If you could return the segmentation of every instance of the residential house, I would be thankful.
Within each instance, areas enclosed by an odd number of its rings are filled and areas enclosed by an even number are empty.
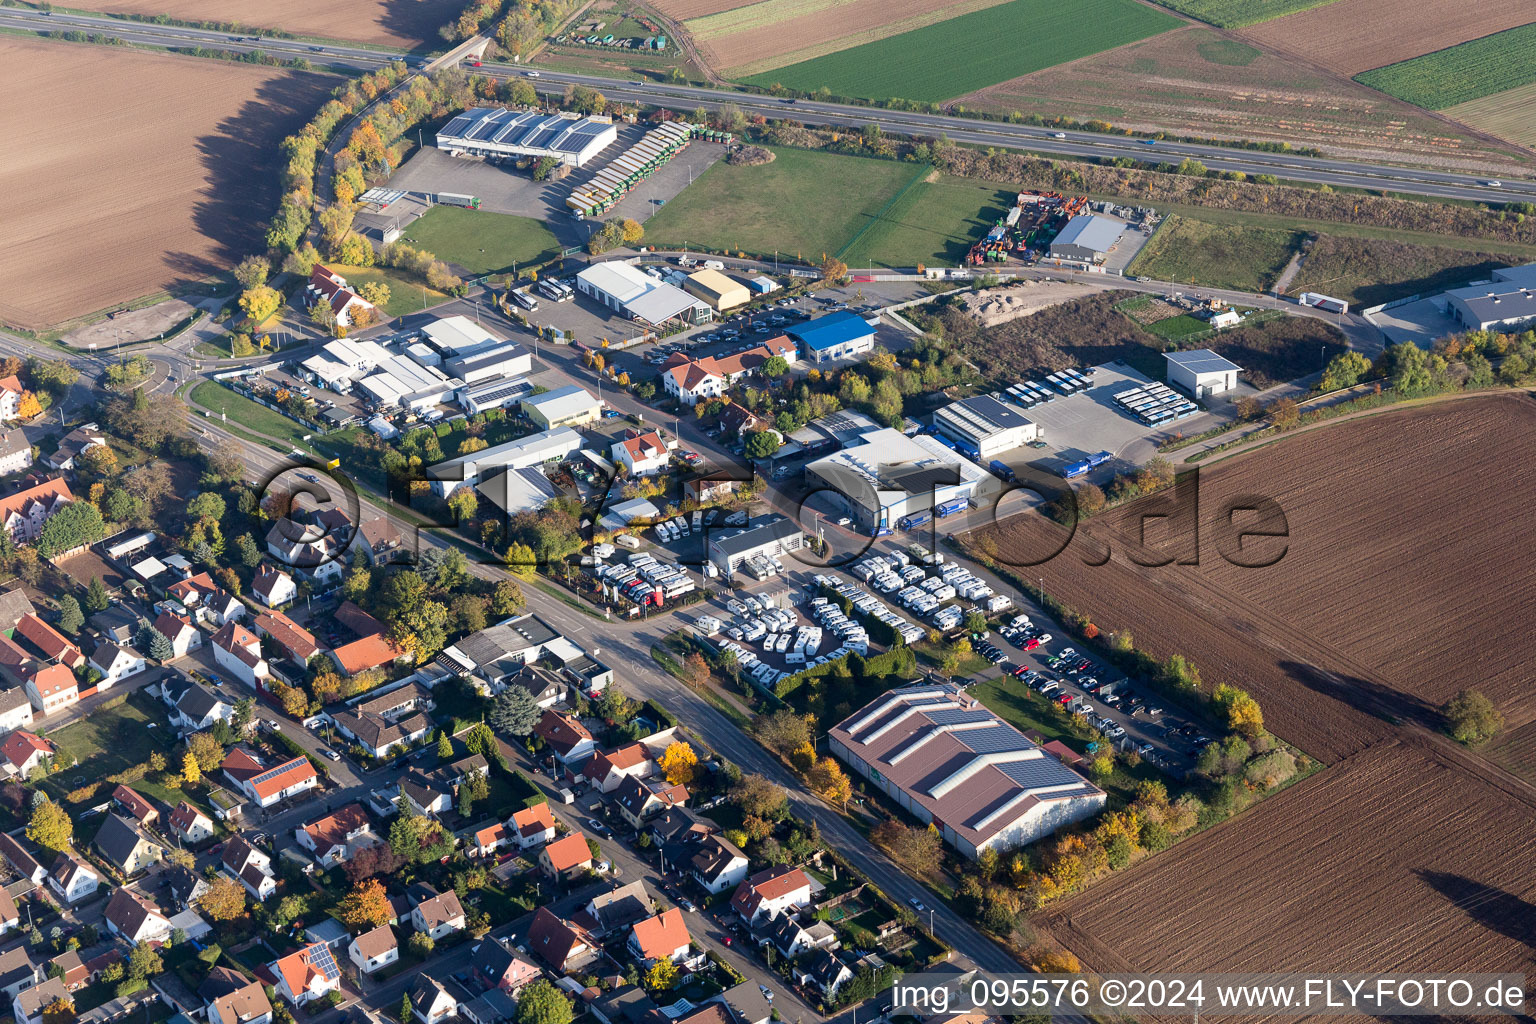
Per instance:
[[[448,667],[470,680],[477,689],[498,693],[510,678],[524,666],[538,661],[547,654],[557,657],[563,651],[579,653],[579,649],[539,616],[530,613],[504,620],[468,636],[443,650],[437,664]]]
[[[739,436],[747,433],[774,429],[772,420],[758,415],[733,401],[728,403],[717,419],[723,435],[729,437]]]
[[[9,734],[0,745],[0,767],[7,773],[26,780],[40,764],[56,754],[57,748],[52,742],[26,730],[19,729]]]
[[[555,758],[564,766],[571,767],[581,764],[595,752],[597,745],[594,737],[585,727],[576,716],[552,710],[545,710],[534,730],[534,735],[543,741]]]
[[[555,837],[555,821],[548,802],[541,802],[532,806],[514,812],[509,822],[515,833],[515,840],[518,846],[524,850],[550,842]]]
[[[626,948],[648,969],[661,960],[665,959],[677,964],[689,958],[691,939],[681,910],[674,907],[637,923],[632,927]]]
[[[373,831],[370,817],[360,803],[351,803],[323,817],[303,825],[295,830],[295,836],[300,846],[310,851],[323,869],[327,870],[352,858],[360,850],[377,845],[382,841]]]
[[[410,746],[424,738],[432,729],[432,722],[423,712],[434,707],[429,690],[414,681],[374,697],[365,698],[343,711],[331,713],[329,717],[337,730],[362,747],[371,756],[382,759],[399,748]]]
[[[47,870],[19,840],[9,834],[0,833],[0,857],[20,878],[24,878],[34,885],[41,885],[47,876]]]
[[[169,817],[168,822],[171,830],[183,844],[196,845],[214,836],[214,822],[189,802],[184,800],[179,802]]]
[[[33,446],[22,430],[13,430],[0,431],[0,475],[10,475],[25,471],[33,465]],[[9,394],[0,390],[0,401]]]
[[[711,1002],[678,1018],[676,1024],[735,1024],[725,1006],[717,1002]]]
[[[487,935],[472,949],[470,965],[472,973],[479,984],[515,997],[522,988],[541,976],[541,970],[536,965],[509,949],[504,944]]]
[[[594,788],[606,794],[616,791],[625,778],[647,778],[656,773],[657,766],[648,749],[642,743],[632,743],[611,751],[598,753],[589,760],[582,770],[582,774],[589,780]]]
[[[345,278],[318,263],[313,269],[304,291],[302,300],[306,309],[312,309],[317,304],[322,302],[330,307],[338,326],[347,327],[352,325],[359,316],[370,321],[377,317],[377,309],[349,286]]]
[[[21,917],[14,899],[6,889],[0,888],[0,937],[20,927]]]
[[[396,554],[402,553],[403,536],[397,526],[388,516],[379,516],[361,522],[355,546],[367,557],[370,563],[377,565],[390,561]]]
[[[445,813],[453,806],[454,787],[450,780],[442,777],[436,772],[429,774],[413,769],[399,779],[398,785],[401,796],[417,814],[433,816]]]
[[[251,591],[268,608],[279,609],[295,600],[297,596],[297,587],[290,575],[264,563],[258,570],[252,581]]]
[[[29,613],[21,617],[15,625],[14,637],[24,640],[41,655],[43,660],[57,662],[71,669],[78,669],[86,663],[85,657],[78,646],[53,627],[34,614]]]
[[[119,809],[142,826],[152,826],[158,822],[160,814],[157,808],[141,795],[126,785],[118,784],[112,794],[112,799]]]
[[[41,712],[45,718],[74,705],[79,701],[78,681],[69,667],[56,663],[44,666],[34,664],[22,671],[23,687],[35,710]]]
[[[544,906],[540,905],[529,928],[528,943],[529,951],[558,973],[567,973],[580,970],[596,960],[600,951],[593,939],[577,928],[561,919]]]
[[[706,891],[716,894],[739,885],[746,877],[749,861],[742,851],[723,836],[711,835],[702,840],[690,863],[690,873]]]
[[[95,894],[100,886],[100,875],[90,864],[69,852],[63,852],[58,855],[48,877],[48,884],[66,904],[72,904]]]
[[[548,709],[564,702],[569,694],[569,684],[556,673],[534,664],[528,664],[523,666],[504,682],[506,687],[516,686],[526,691],[537,705],[542,709]]]
[[[612,460],[631,478],[651,476],[665,472],[670,462],[670,453],[667,445],[656,430],[641,432],[628,429],[624,438],[611,444]]]
[[[272,1024],[273,1010],[261,981],[248,979],[238,971],[222,966],[214,966],[197,989],[197,995],[203,1002],[208,1024]]]
[[[828,949],[820,949],[805,966],[794,968],[795,975],[802,985],[820,991],[825,1002],[833,1001],[841,986],[855,977],[855,973],[848,961],[840,954]]]
[[[237,621],[229,620],[212,637],[213,652],[216,663],[247,685],[253,688],[270,676],[270,670],[261,652],[260,639]]]
[[[23,685],[0,691],[0,735],[17,729],[28,728],[34,724],[35,717],[31,699]]]
[[[247,748],[238,746],[231,749],[220,766],[222,772],[239,791],[259,806],[265,808],[318,786],[319,778],[313,766],[307,758],[299,756],[277,764],[268,765]]]
[[[772,1017],[773,1006],[756,982],[745,981],[716,995],[713,999],[726,1007],[730,1014],[732,1024],[768,1024]]]
[[[423,974],[418,974],[407,988],[406,995],[409,999],[414,1019],[422,1024],[438,1024],[456,1015],[458,1011],[458,1002],[438,981]]]
[[[93,449],[107,445],[107,440],[95,423],[89,423],[69,432],[60,441],[57,449],[44,460],[46,465],[55,470],[63,472],[74,471],[80,456]]]
[[[486,857],[511,844],[513,833],[508,824],[503,822],[494,823],[476,828],[471,835],[471,839],[466,845],[466,857]]]
[[[273,611],[258,614],[253,620],[252,628],[260,636],[271,638],[287,657],[300,665],[307,665],[310,658],[320,652],[320,646],[312,633],[300,626],[283,612]]]
[[[216,628],[230,621],[244,620],[248,611],[245,605],[214,582],[206,571],[171,584],[167,589],[167,596],[192,612],[196,620]]]
[[[587,1002],[587,1009],[599,1024],[650,1024],[663,1018],[660,1009],[639,985],[624,985],[615,988],[609,993],[599,995]]]
[[[170,640],[173,652],[173,660],[184,657],[192,651],[200,649],[202,645],[202,634],[192,624],[189,618],[167,610],[161,612],[153,623],[153,627]]]
[[[211,884],[206,876],[183,865],[174,865],[161,874],[162,885],[169,891],[176,904],[187,910],[211,888]]]
[[[42,482],[0,499],[0,524],[18,546],[27,544],[37,539],[45,522],[74,499],[66,483],[59,477]]]
[[[399,946],[397,937],[389,924],[383,924],[352,938],[348,948],[348,957],[362,974],[370,974],[397,961],[399,957]]]
[[[122,647],[107,640],[97,646],[90,657],[89,666],[100,672],[101,676],[96,685],[99,690],[105,690],[125,679],[144,671],[147,665],[146,659],[131,648]]]
[[[15,1024],[42,1024],[44,1009],[57,1001],[71,1001],[68,990],[63,980],[59,978],[48,978],[39,984],[22,990],[13,996],[12,1013]]]
[[[674,354],[660,365],[664,390],[685,405],[694,406],[699,402],[724,396],[732,384],[754,372],[769,358],[779,355],[792,367],[798,360],[798,347],[786,337],[779,336],[744,351],[727,356],[698,359],[681,353]]]
[[[770,944],[787,959],[794,959],[805,953],[818,949],[834,949],[839,945],[834,929],[825,922],[813,922],[807,927],[790,914],[778,913],[762,922],[758,933],[760,946]]]
[[[47,974],[51,977],[59,977],[64,983],[66,988],[73,993],[90,984],[90,976],[83,960],[76,949],[68,949],[48,962]]]
[[[129,888],[117,888],[107,905],[104,916],[110,931],[131,945],[140,942],[162,943],[169,940],[173,927],[169,919],[159,912],[153,902]]]
[[[711,835],[718,834],[720,830],[716,824],[685,807],[673,807],[649,821],[648,830],[654,842],[659,845],[696,843]]]
[[[598,938],[621,934],[654,915],[654,899],[642,878],[593,897],[582,911],[580,917],[580,924]]]
[[[573,832],[542,847],[539,854],[539,864],[544,873],[552,878],[570,880],[580,877],[593,868],[593,858],[584,835],[579,832]]]
[[[755,924],[762,918],[808,905],[811,897],[810,880],[800,868],[787,865],[778,865],[758,872],[743,881],[732,898],[732,906],[749,925]]]
[[[0,593],[0,632],[7,632],[13,629],[22,616],[35,613],[35,609],[22,589],[13,589]]]
[[[162,701],[170,707],[170,723],[183,733],[211,728],[216,721],[231,722],[235,712],[234,702],[225,698],[222,692],[192,680],[177,672],[159,683]]]
[[[399,646],[393,639],[381,633],[359,639],[335,648],[329,652],[338,669],[345,675],[351,676],[387,666],[409,657],[409,653]]]
[[[625,776],[619,784],[615,792],[615,801],[623,818],[636,830],[642,829],[646,820],[669,809],[685,805],[689,794],[684,786],[668,784],[664,779],[651,783],[632,776]]]
[[[143,621],[142,617],[120,605],[115,604],[90,616],[89,623],[92,629],[100,636],[120,646],[127,646],[132,644]]]
[[[145,836],[136,823],[115,813],[108,813],[93,841],[103,858],[125,876],[133,876],[159,862],[164,852],[162,847]]]
[[[278,994],[296,1007],[324,997],[333,991],[339,991],[341,987],[340,971],[330,947],[323,943],[312,943],[293,953],[279,959],[267,966],[267,972],[274,980]]]
[[[270,857],[252,844],[242,835],[236,835],[225,842],[221,857],[221,866],[226,873],[240,882],[255,899],[262,902],[276,890],[277,884],[271,869]]]
[[[21,398],[25,390],[18,376],[13,374],[0,379],[0,420],[10,422],[20,418],[19,409]]]
[[[265,542],[268,553],[317,585],[323,586],[339,580],[342,570],[341,558],[343,550],[340,538],[334,535],[323,525],[316,522],[305,523],[286,517],[276,521],[266,535]]]
[[[25,945],[17,945],[0,955],[0,990],[5,996],[13,998],[21,991],[37,984],[43,977],[43,972],[30,960]]]
[[[416,931],[425,933],[435,941],[451,933],[464,930],[466,923],[465,913],[455,891],[451,889],[417,903],[411,914],[411,922]]]

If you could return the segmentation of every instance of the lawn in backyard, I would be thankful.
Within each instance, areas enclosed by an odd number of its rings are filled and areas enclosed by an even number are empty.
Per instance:
[[[560,251],[556,239],[544,224],[535,219],[449,206],[437,206],[408,226],[403,240],[475,275],[482,275],[553,258]]]
[[[690,247],[768,256],[776,251],[782,256],[820,264],[823,254],[834,254],[878,216],[890,200],[925,169],[914,164],[798,149],[774,148],[775,159],[767,164],[746,167],[717,162],[646,223],[646,242],[663,249]]]
[[[446,301],[450,297],[444,293],[427,287],[418,279],[407,276],[394,268],[377,266],[366,268],[332,264],[328,268],[344,277],[351,288],[355,290],[370,282],[381,282],[390,288],[390,300],[384,304],[383,311],[388,319],[418,312]]]
[[[86,717],[49,734],[48,738],[76,763],[48,777],[41,785],[54,799],[62,801],[65,794],[89,782],[100,782],[110,793],[110,786],[104,780],[134,765],[143,763],[156,751],[170,756],[174,737],[163,714],[156,714],[153,699],[136,691],[124,702],[112,707],[100,706]]]
[[[1182,24],[1176,17],[1134,0],[1081,0],[1067,5],[1048,0],[1012,0],[1006,3],[746,78],[747,83],[767,87],[776,83],[809,94],[825,87],[834,95],[863,98],[890,98],[937,102],[1173,29]]]
[[[851,247],[847,257],[851,266],[873,266],[909,268],[919,265],[960,266],[969,250],[1013,205],[1017,191],[966,179],[932,174],[909,189]]]
[[[1170,215],[1127,268],[1129,274],[1188,285],[1258,292],[1270,289],[1302,241],[1301,231],[1212,223],[1181,215]]]

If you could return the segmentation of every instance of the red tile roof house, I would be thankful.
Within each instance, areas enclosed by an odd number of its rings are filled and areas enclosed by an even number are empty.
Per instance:
[[[113,801],[129,816],[143,825],[152,825],[159,821],[160,813],[149,801],[126,785],[117,785],[112,794]]]
[[[264,970],[270,977],[279,995],[296,1007],[323,997],[342,988],[340,971],[331,949],[325,943],[313,943],[266,966]]]
[[[245,684],[254,688],[262,681],[270,677],[270,668],[261,653],[259,638],[238,622],[232,620],[225,623],[211,638],[215,662]]]
[[[582,774],[591,781],[594,788],[606,794],[614,792],[626,778],[647,778],[656,773],[657,766],[648,749],[642,743],[632,743],[623,747],[594,755],[582,770]]]
[[[267,765],[245,747],[235,747],[226,756],[220,767],[225,776],[249,799],[264,808],[318,786],[319,777],[309,760],[301,756],[273,765]]]
[[[689,958],[691,939],[681,911],[674,907],[660,914],[639,922],[633,926],[627,944],[628,950],[641,961],[647,970],[662,958],[678,964]]]
[[[382,840],[373,832],[371,819],[361,804],[353,803],[344,806],[332,813],[301,826],[295,830],[295,837],[299,845],[310,851],[322,868],[327,870],[350,859],[361,849],[379,844]]]
[[[206,571],[171,585],[167,591],[168,596],[189,609],[196,609],[194,618],[215,627],[224,625],[227,621],[244,619],[247,614],[246,606],[215,583]]]
[[[625,438],[612,444],[611,453],[614,462],[625,470],[630,477],[643,477],[664,473],[671,459],[669,449],[656,430],[641,433],[629,429]]]
[[[545,743],[553,755],[567,767],[579,764],[592,755],[597,746],[594,736],[584,727],[577,717],[552,710],[545,710],[534,730],[534,734]]]
[[[54,478],[0,499],[0,523],[17,545],[29,543],[37,538],[45,522],[75,498],[62,478]]]
[[[511,844],[513,840],[513,832],[507,823],[499,822],[477,829],[465,846],[466,857],[484,857],[492,855],[498,850]]]
[[[556,879],[572,880],[580,877],[592,869],[593,858],[584,835],[579,832],[573,832],[542,847],[539,854],[539,864],[545,874]]]
[[[546,907],[540,906],[529,929],[528,950],[560,974],[578,971],[592,963],[600,952],[595,942],[586,933],[563,921]]]
[[[26,641],[47,660],[60,663],[74,670],[85,664],[86,659],[80,649],[61,633],[34,614],[28,613],[20,618],[15,626],[14,635]]]
[[[288,657],[301,665],[307,664],[308,660],[319,652],[320,647],[312,633],[300,626],[284,613],[273,611],[257,615],[253,621],[253,629],[258,635],[271,638]]]
[[[0,379],[0,420],[11,421],[19,418],[18,410],[22,393],[25,389],[16,375],[11,375]]]
[[[732,906],[748,924],[756,924],[761,918],[808,905],[811,899],[811,882],[801,869],[781,864],[756,873],[743,881],[732,898]]]
[[[542,802],[530,807],[514,812],[509,823],[516,833],[515,840],[521,849],[527,849],[550,842],[555,837],[555,821],[548,802]]]
[[[154,628],[167,637],[172,644],[173,658],[180,658],[202,647],[202,634],[192,624],[188,618],[169,611],[162,611],[153,624]]]
[[[351,326],[354,314],[362,309],[376,314],[376,308],[350,288],[345,278],[318,264],[313,269],[302,299],[306,309],[312,309],[318,302],[324,302],[331,307],[339,326]]]
[[[334,649],[329,653],[341,672],[349,676],[386,666],[409,657],[409,653],[399,646],[391,639],[383,635],[375,635],[359,639]]]
[[[168,818],[168,823],[173,833],[184,843],[194,845],[213,837],[214,833],[214,824],[212,820],[184,799],[179,803]]]
[[[76,704],[80,698],[78,682],[72,671],[65,665],[64,664],[34,665],[24,669],[21,674],[26,692],[34,708],[46,717]]]
[[[43,760],[53,756],[57,749],[51,742],[25,730],[15,730],[0,745],[0,755],[4,759],[0,766],[6,773],[13,774],[23,779],[27,779]]]

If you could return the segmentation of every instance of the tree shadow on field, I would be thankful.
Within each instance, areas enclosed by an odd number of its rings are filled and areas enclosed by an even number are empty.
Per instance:
[[[380,27],[403,41],[408,49],[419,49],[440,44],[443,40],[439,33],[440,26],[456,19],[464,5],[460,0],[384,0]]]
[[[1416,871],[1417,876],[1447,899],[1452,905],[1483,925],[1529,947],[1536,946],[1536,904],[1507,891],[1457,874],[1422,869]]]
[[[265,249],[264,235],[282,192],[278,174],[284,158],[280,145],[283,138],[298,131],[313,116],[339,78],[289,71],[261,84],[253,97],[243,102],[237,112],[221,120],[212,132],[196,140],[207,175],[206,193],[193,206],[194,223],[200,234],[216,243],[214,260],[227,265],[236,263],[246,254]],[[178,272],[205,276],[217,268],[205,262],[198,271],[186,265]]]
[[[1437,731],[1443,723],[1440,708],[1418,697],[1353,675],[1341,673],[1324,673],[1312,665],[1284,660],[1279,665],[1289,676],[1312,690],[1394,724],[1410,722]]]

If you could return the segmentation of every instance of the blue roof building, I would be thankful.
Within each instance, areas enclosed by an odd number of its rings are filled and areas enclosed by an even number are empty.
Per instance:
[[[847,310],[826,315],[809,321],[786,333],[804,346],[808,357],[816,363],[848,358],[871,350],[874,346],[875,330],[858,314]]]

